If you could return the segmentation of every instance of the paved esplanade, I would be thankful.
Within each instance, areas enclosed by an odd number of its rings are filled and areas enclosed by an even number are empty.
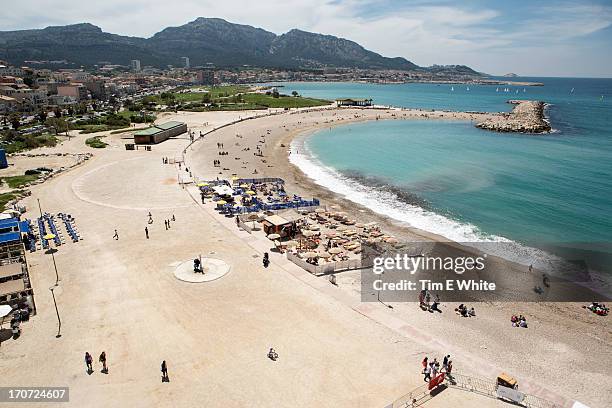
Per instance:
[[[29,219],[37,216],[36,198],[40,199],[44,211],[71,213],[85,239],[79,243],[59,247],[55,257],[61,281],[55,293],[62,322],[62,337],[56,340],[57,321],[49,288],[56,282],[51,259],[41,251],[27,256],[39,314],[24,325],[20,339],[4,342],[0,350],[0,373],[4,385],[31,385],[70,386],[70,407],[194,407],[297,406],[370,407],[383,406],[423,382],[416,363],[424,353],[441,355],[442,351],[415,342],[359,313],[313,286],[323,282],[312,277],[297,278],[282,267],[282,257],[272,253],[270,268],[264,269],[260,263],[264,248],[249,245],[248,238],[209,213],[176,182],[178,166],[162,164],[162,157],[175,157],[187,143],[187,139],[171,140],[153,147],[153,151],[124,151],[120,134],[108,136],[109,148],[94,151],[84,146],[85,135],[78,135],[62,148],[95,152],[95,156],[83,165],[32,189],[32,196],[25,199]],[[200,285],[183,282],[174,276],[178,261],[192,260],[206,248],[202,256],[221,260],[231,266],[231,272],[220,278]],[[164,119],[185,120],[197,133],[205,121],[216,125],[246,113],[177,114]],[[444,393],[428,406],[474,406],[474,395]],[[94,358],[94,374],[86,375],[83,356],[87,350]],[[110,373],[102,374],[96,357],[105,350]],[[160,361],[167,360],[170,382],[161,384]],[[271,346],[279,353],[279,361],[271,362],[265,355]],[[502,406],[497,401],[478,400],[479,406]],[[175,220],[167,231],[163,223],[174,215]],[[148,224],[148,210],[152,213],[154,224]],[[148,227],[150,239],[145,239],[144,228]],[[112,239],[117,228],[120,240]]]

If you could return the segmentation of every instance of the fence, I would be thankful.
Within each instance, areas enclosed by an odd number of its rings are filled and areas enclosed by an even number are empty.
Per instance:
[[[362,269],[362,264],[361,259],[355,259],[344,261],[337,261],[331,262],[321,265],[314,265],[307,262],[292,252],[287,252],[287,259],[314,275],[319,276],[342,271]]]
[[[467,391],[476,393],[493,398],[497,398],[497,385],[495,381],[491,380],[457,374],[454,374],[447,378],[446,384],[450,387],[461,389]],[[519,405],[530,408],[561,408],[561,406],[550,401],[528,394],[524,394],[525,398]]]
[[[418,407],[432,398],[440,389],[440,387],[447,387],[460,389],[465,391],[472,392],[491,398],[497,399],[497,385],[495,381],[476,377],[471,377],[459,374],[452,374],[445,377],[445,383],[429,392],[428,383],[416,388],[410,392],[402,396],[385,408],[409,408]],[[562,406],[541,398],[528,394],[524,394],[525,398],[518,406],[529,408],[561,408]]]

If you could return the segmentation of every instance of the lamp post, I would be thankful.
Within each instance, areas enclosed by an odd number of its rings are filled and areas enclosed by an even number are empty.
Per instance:
[[[58,321],[58,332],[56,336],[56,338],[60,338],[61,336],[61,321],[57,305],[56,300],[54,294],[54,287],[52,287],[48,289],[51,291],[53,299],[56,312]]]

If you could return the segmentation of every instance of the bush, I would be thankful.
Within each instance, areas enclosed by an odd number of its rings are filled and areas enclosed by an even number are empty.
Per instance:
[[[101,137],[94,137],[86,139],[85,143],[89,146],[93,148],[105,148],[108,144],[104,142],[99,138]]]

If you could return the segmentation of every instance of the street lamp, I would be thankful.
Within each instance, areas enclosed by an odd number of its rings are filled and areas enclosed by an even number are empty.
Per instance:
[[[56,336],[56,338],[60,338],[61,336],[61,321],[57,305],[56,300],[54,294],[54,287],[52,287],[48,289],[51,291],[53,299],[56,312],[58,321],[58,332]]]

